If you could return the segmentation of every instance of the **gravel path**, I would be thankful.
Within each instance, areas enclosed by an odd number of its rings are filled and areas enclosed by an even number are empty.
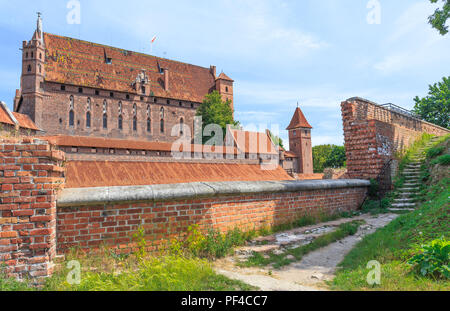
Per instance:
[[[361,219],[365,220],[366,224],[362,225],[356,234],[305,255],[300,262],[293,263],[279,270],[270,270],[270,268],[242,268],[235,266],[236,259],[235,256],[223,259],[216,262],[215,266],[217,272],[230,278],[242,281],[246,283],[259,288],[264,291],[303,291],[326,290],[328,289],[325,281],[333,279],[337,266],[344,258],[347,253],[366,235],[373,233],[378,229],[385,226],[397,217],[397,214],[384,214],[375,216],[367,215],[363,215],[354,219]],[[314,226],[316,228],[329,226],[330,223],[335,224],[335,222],[321,224]],[[239,255],[239,249],[235,252]]]

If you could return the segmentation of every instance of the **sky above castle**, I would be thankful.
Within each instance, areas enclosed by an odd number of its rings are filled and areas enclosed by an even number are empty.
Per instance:
[[[409,109],[413,107],[415,95],[426,96],[429,85],[450,75],[450,35],[441,36],[426,23],[436,6],[425,0],[325,0],[321,1],[309,0],[221,0],[109,1],[105,0],[53,1],[0,0],[0,98],[12,108],[12,100],[20,82],[21,60],[21,41],[30,39],[36,26],[36,12],[42,12],[44,31],[158,56],[207,67],[217,65],[218,73],[222,71],[235,80],[235,101],[236,117],[246,128],[259,130],[278,124],[281,136],[287,144],[287,128],[298,102],[313,129],[313,144],[343,144],[343,136],[340,103],[349,97],[360,96],[381,104],[393,103]],[[150,40],[157,36],[152,48]],[[75,10],[80,3],[79,17]]]

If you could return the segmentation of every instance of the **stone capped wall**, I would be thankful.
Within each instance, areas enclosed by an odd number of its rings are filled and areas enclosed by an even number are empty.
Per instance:
[[[57,192],[64,181],[64,170],[63,166],[64,154],[60,151],[52,150],[52,146],[48,142],[29,138],[10,140],[0,138],[0,264],[5,264],[7,274],[20,278],[39,278],[51,275],[53,268],[52,261],[56,253],[56,204]]]

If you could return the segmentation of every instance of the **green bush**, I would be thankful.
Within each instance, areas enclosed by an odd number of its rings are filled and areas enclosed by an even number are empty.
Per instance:
[[[368,190],[368,194],[370,196],[368,197],[375,198],[378,196],[379,187],[379,183],[375,179],[371,179],[370,182],[370,186]]]
[[[432,148],[427,151],[427,158],[431,159],[436,157],[440,155],[444,152],[445,148],[445,146],[440,146],[438,147]]]
[[[409,260],[408,263],[415,266],[416,270],[423,276],[443,277],[450,279],[450,242],[442,237],[441,239],[436,239],[425,245],[422,244],[421,253],[416,255]]]
[[[441,156],[431,162],[432,165],[436,165],[439,164],[447,166],[450,165],[450,154],[446,154],[446,155]]]

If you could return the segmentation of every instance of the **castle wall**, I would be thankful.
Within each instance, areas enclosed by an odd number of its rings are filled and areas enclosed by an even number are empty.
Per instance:
[[[6,264],[6,272],[13,276],[21,278],[39,278],[51,275],[53,271],[52,261],[56,253],[56,198],[57,192],[64,180],[63,176],[64,172],[62,165],[64,154],[59,151],[54,151],[48,142],[26,138],[18,140],[0,139],[0,254],[0,264]]]
[[[347,178],[376,179],[383,170],[384,166],[390,159],[394,159],[396,152],[406,149],[409,146],[424,133],[427,133],[439,136],[450,133],[450,131],[438,126],[386,108],[366,100],[358,98],[354,98],[343,102],[341,106],[343,119],[345,143],[347,159]],[[390,177],[393,173],[394,167],[387,167],[384,175],[379,178],[385,182],[387,188],[390,188]]]
[[[183,101],[143,96],[142,101],[140,96],[128,94],[131,98],[127,100],[127,94],[123,93],[113,92],[114,97],[109,96],[111,92],[104,90],[98,90],[100,95],[96,95],[96,89],[82,88],[83,93],[79,93],[79,86],[65,85],[65,91],[61,90],[61,84],[45,82],[44,97],[42,111],[37,111],[43,121],[38,126],[45,130],[45,135],[53,135],[57,134],[68,135],[104,137],[110,138],[172,142],[176,140],[179,136],[171,136],[172,128],[179,123],[182,117],[185,125],[189,126],[193,136],[193,126],[197,108],[199,104]],[[74,113],[74,123],[72,127],[69,122],[70,102],[71,95],[74,99],[73,109]],[[90,99],[91,125],[89,129],[86,122],[88,109],[88,99]],[[164,133],[160,131],[161,108],[164,108]],[[106,101],[107,129],[103,128],[104,101]],[[147,121],[148,117],[147,110],[148,105],[150,109],[151,132],[147,132]],[[119,129],[119,101],[122,105],[122,130]],[[136,104],[137,126],[134,132],[133,125],[134,112],[132,107]]]
[[[120,252],[130,252],[136,248],[132,236],[141,227],[145,229],[145,237],[148,242],[148,251],[157,252],[170,239],[186,235],[189,226],[196,224],[206,234],[210,228],[224,232],[238,228],[244,231],[256,230],[291,222],[306,215],[331,214],[358,209],[364,200],[369,183],[364,181],[311,181],[208,183],[133,187],[66,189],[61,195],[58,202],[58,252],[63,253],[74,246],[84,249],[96,249],[102,246],[114,247]]]

